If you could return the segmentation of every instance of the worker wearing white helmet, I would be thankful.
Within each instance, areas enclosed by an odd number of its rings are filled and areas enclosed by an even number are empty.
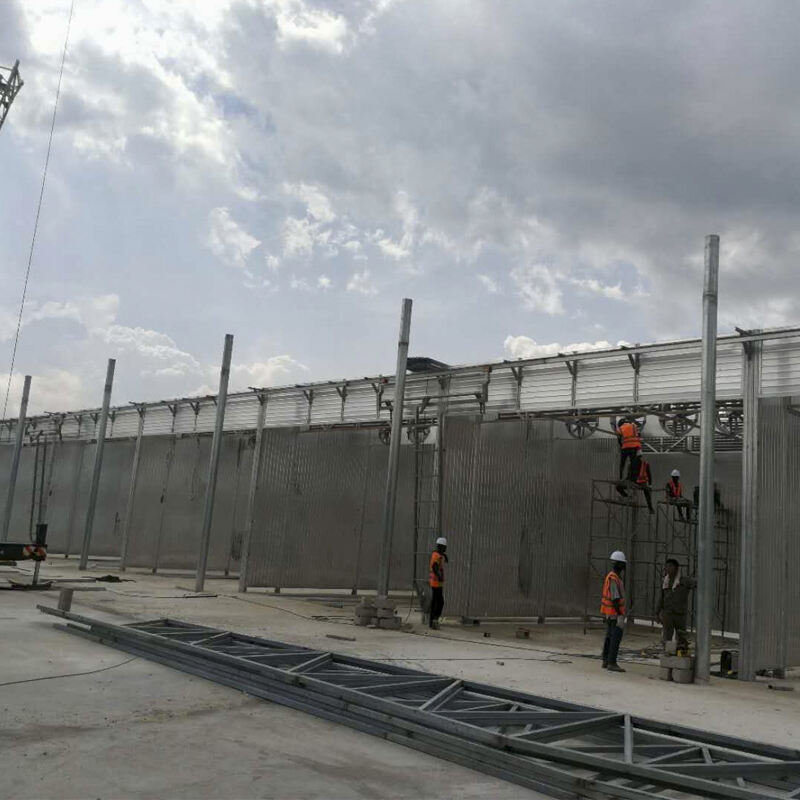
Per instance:
[[[445,578],[444,564],[449,561],[446,554],[447,546],[447,540],[443,536],[436,539],[435,549],[430,558],[429,584],[431,593],[429,615],[429,628],[434,629],[439,629],[439,621],[444,604],[443,589]]]
[[[684,521],[689,521],[689,502],[684,499],[680,471],[674,468],[671,472],[671,476],[665,487],[666,499],[670,504],[677,507],[677,513],[679,518]]]
[[[622,576],[627,564],[627,560],[623,551],[615,550],[609,557],[612,567],[606,576],[603,585],[601,603],[601,612],[606,622],[606,634],[602,654],[602,667],[612,672],[621,672],[625,671],[617,662],[619,648],[622,638],[624,628],[626,611],[625,592]]]

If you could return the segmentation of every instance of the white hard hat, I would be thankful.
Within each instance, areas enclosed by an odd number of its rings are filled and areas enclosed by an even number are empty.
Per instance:
[[[674,477],[680,477],[680,471],[677,469],[673,469],[671,473],[671,476]]]
[[[447,546],[447,542],[446,538],[442,537],[438,537],[440,538],[437,538],[435,544],[438,545]]]
[[[610,561],[615,562],[628,563],[625,554],[621,550],[617,550],[612,552],[610,556]]]

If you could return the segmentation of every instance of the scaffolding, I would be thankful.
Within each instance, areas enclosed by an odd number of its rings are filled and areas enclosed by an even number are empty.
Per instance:
[[[641,498],[641,488],[627,482],[597,479],[592,481],[592,489],[584,627],[584,633],[592,620],[598,618],[600,588],[608,569],[610,552],[620,549],[626,553],[628,564],[625,577],[629,621],[657,622],[657,614],[661,593],[664,565],[667,558],[675,558],[687,575],[695,575],[697,568],[697,508],[691,503],[678,504],[662,500],[655,503],[652,514]],[[730,511],[718,504],[715,517],[713,629],[724,635],[730,623],[728,605],[731,565],[731,544],[736,528],[736,520]],[[690,628],[694,631],[695,595],[693,591],[690,608]],[[627,498],[619,493],[620,486],[628,493]]]
[[[12,67],[6,67],[0,66],[0,129],[2,127],[7,115],[14,100],[23,85],[19,72],[19,61],[17,60]]]

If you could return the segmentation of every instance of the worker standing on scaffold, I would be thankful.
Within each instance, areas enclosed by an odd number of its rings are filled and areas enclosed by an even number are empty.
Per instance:
[[[625,470],[626,462],[629,462],[629,470],[641,450],[642,442],[639,427],[633,420],[625,420],[617,428],[620,449],[619,480],[623,480],[625,476]]]

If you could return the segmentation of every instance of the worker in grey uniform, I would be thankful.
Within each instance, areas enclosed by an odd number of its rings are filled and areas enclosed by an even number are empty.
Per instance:
[[[678,560],[671,558],[666,561],[661,592],[661,597],[658,608],[658,617],[662,624],[662,639],[665,643],[671,641],[675,636],[678,650],[685,651],[688,647],[686,624],[690,591],[696,587],[697,583],[694,578],[683,575]]]

